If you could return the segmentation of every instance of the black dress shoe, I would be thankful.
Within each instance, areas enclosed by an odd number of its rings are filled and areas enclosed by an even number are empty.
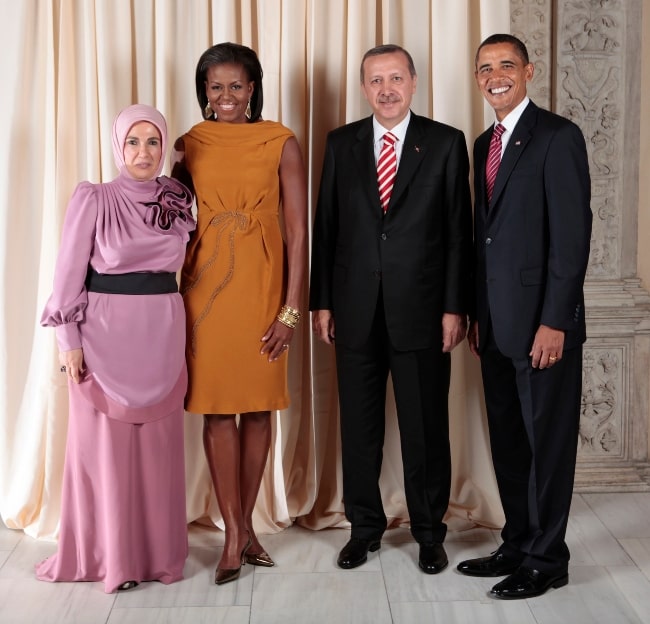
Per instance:
[[[442,571],[448,564],[448,559],[444,548],[441,543],[420,543],[418,565],[426,574],[436,574]]]
[[[337,561],[338,566],[344,569],[349,569],[357,567],[361,565],[367,561],[367,555],[368,551],[372,552],[376,551],[380,548],[381,544],[380,540],[366,540],[352,537],[340,552]]]
[[[506,576],[515,572],[521,563],[521,559],[508,556],[499,549],[490,556],[486,557],[471,559],[460,562],[457,566],[457,570],[463,574],[471,576],[488,577]]]
[[[568,573],[565,571],[555,574],[547,574],[531,568],[520,566],[515,572],[502,581],[496,584],[490,591],[491,596],[502,599],[523,599],[543,595],[548,589],[562,587],[568,584]]]

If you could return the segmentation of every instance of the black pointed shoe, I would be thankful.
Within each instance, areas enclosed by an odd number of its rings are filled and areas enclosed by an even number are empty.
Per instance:
[[[491,556],[465,560],[461,562],[457,565],[457,570],[464,575],[483,577],[492,577],[505,576],[511,574],[517,570],[521,563],[521,559],[508,556],[499,549],[490,555]]]
[[[242,565],[244,565],[246,561],[246,551],[251,547],[252,539],[249,537],[240,555],[240,565],[236,568],[229,569],[218,567],[215,571],[215,584],[222,585],[233,581],[239,578]]]
[[[358,567],[367,561],[367,555],[369,551],[374,552],[378,550],[381,546],[380,540],[368,540],[357,538],[351,538],[340,552],[337,561],[338,566],[344,569],[350,569]]]
[[[442,571],[448,564],[448,559],[444,548],[441,543],[420,543],[418,565],[421,570],[428,574],[436,574]]]
[[[567,585],[569,581],[568,572],[564,571],[553,574],[549,574],[524,566],[520,566],[516,571],[505,579],[498,583],[491,589],[490,594],[493,597],[503,599],[522,599],[534,597],[542,595],[550,588],[559,588]]]

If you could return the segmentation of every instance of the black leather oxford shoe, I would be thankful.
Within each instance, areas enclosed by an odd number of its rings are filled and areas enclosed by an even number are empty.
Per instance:
[[[463,574],[471,576],[490,577],[505,576],[513,573],[520,565],[521,559],[507,556],[499,549],[491,555],[487,557],[478,558],[465,560],[457,565],[457,570]]]
[[[554,574],[549,574],[530,568],[521,565],[515,572],[502,581],[496,584],[490,591],[491,596],[502,599],[523,599],[543,595],[548,589],[562,587],[568,584],[568,573],[564,571]]]
[[[369,551],[372,552],[377,551],[381,546],[380,540],[366,540],[352,537],[340,552],[337,561],[338,566],[344,569],[349,569],[358,567],[367,561],[367,555]]]
[[[436,574],[442,571],[448,564],[448,559],[444,548],[441,543],[420,543],[418,565],[421,570],[428,574]]]

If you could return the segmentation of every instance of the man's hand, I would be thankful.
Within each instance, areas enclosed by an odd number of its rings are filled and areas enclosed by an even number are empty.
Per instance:
[[[335,337],[335,327],[334,318],[331,310],[314,310],[312,313],[312,328],[314,333],[319,339],[327,344],[333,344]]]
[[[442,319],[442,330],[443,344],[442,349],[443,353],[451,352],[465,337],[467,329],[467,320],[465,315],[448,313],[444,313]]]
[[[532,359],[532,367],[543,369],[552,366],[563,357],[564,331],[551,328],[545,325],[540,325],[536,333],[531,350],[529,355]]]

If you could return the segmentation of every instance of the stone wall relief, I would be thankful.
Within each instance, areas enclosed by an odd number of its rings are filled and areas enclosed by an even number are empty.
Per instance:
[[[624,347],[618,347],[607,349],[586,347],[583,356],[583,388],[579,434],[579,452],[583,459],[591,459],[598,455],[621,458],[625,455],[622,410],[622,389],[623,385],[621,362],[625,360]]]
[[[624,116],[623,99],[625,76],[621,60],[621,48],[625,33],[624,9],[619,0],[572,0],[565,3],[560,19],[560,51],[561,59],[558,78],[558,112],[572,120],[582,128],[587,143],[592,181],[592,207],[594,214],[592,238],[592,252],[588,272],[588,278],[612,279],[620,277],[620,243],[621,213],[615,209],[621,205],[620,170]]]

